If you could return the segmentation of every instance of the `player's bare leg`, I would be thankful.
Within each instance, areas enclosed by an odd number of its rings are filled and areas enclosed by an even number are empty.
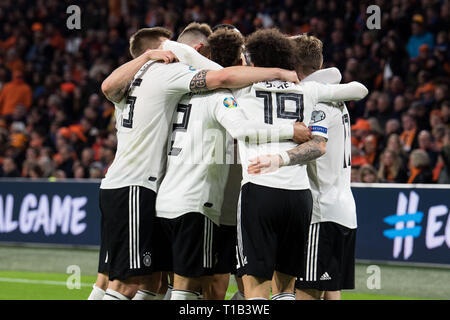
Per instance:
[[[95,285],[99,288],[100,288],[105,291],[107,289],[109,281],[109,277],[108,277],[107,273],[98,273],[97,278]]]
[[[313,289],[308,289],[298,290],[297,288],[296,293],[296,300],[320,300],[322,297],[324,293],[325,292]]]
[[[243,278],[236,275],[234,275],[235,279],[238,289],[238,291],[234,293],[230,300],[245,300],[244,287],[242,279]]]
[[[229,273],[225,274],[214,274],[213,276],[205,277],[205,280],[203,284],[202,291],[204,300],[224,300],[225,298],[229,283],[230,275]]]
[[[205,277],[199,277],[195,278],[185,277],[174,273],[174,283],[171,298],[171,300],[197,300],[200,295],[199,291],[202,289],[202,285]]]
[[[162,272],[155,272],[148,276],[144,276],[141,283],[139,284],[137,292],[133,299],[134,300],[163,300],[164,296],[167,289],[167,274]],[[164,280],[163,273],[165,276],[165,282]]]
[[[249,275],[245,275],[242,277],[244,288],[245,296],[247,300],[260,299],[264,299],[268,300],[270,295],[271,281],[266,279]]]
[[[132,299],[135,295],[137,291],[140,284],[144,281],[144,277],[139,276],[137,277],[132,277],[128,279],[124,280],[120,280],[116,279],[109,282],[108,288],[103,299],[104,300],[128,300]]]
[[[324,300],[341,300],[341,291],[325,291],[324,296]]]
[[[106,290],[107,290],[109,281],[108,275],[105,273],[98,273],[97,276],[96,282],[94,285],[90,295],[87,300],[102,300]]]
[[[168,277],[168,281],[167,290],[166,292],[163,300],[171,300],[171,296],[173,288],[174,278],[174,273],[172,272],[167,272],[165,278],[167,279]]]
[[[272,280],[272,300],[295,300],[294,288],[295,282],[295,277],[280,272],[275,270]]]

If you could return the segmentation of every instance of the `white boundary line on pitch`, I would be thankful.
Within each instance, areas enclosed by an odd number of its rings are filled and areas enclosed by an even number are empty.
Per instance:
[[[41,280],[39,280],[21,279],[15,278],[8,278],[0,277],[0,282],[20,283],[33,284],[55,285],[61,285],[66,286],[67,284],[66,282],[62,281]],[[89,287],[93,285],[91,284],[81,283],[79,284],[83,287]]]

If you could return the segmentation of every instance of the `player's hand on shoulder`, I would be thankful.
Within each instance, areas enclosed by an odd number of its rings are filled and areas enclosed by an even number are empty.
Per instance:
[[[297,84],[300,82],[297,74],[295,71],[291,70],[280,69],[279,74],[279,80],[280,80],[288,82],[293,82]]]
[[[166,64],[174,62],[178,62],[178,58],[176,56],[172,51],[168,50],[148,50],[143,54],[147,54],[146,55],[149,60],[163,61]]]
[[[255,158],[249,160],[250,163],[247,170],[249,174],[255,175],[268,173],[273,172],[277,170],[281,167],[282,161],[282,157],[278,154],[273,154],[271,155],[261,155]]]
[[[297,122],[292,126],[294,126],[294,130],[293,141],[296,143],[300,144],[308,141],[312,139],[312,134],[310,129],[302,122]]]

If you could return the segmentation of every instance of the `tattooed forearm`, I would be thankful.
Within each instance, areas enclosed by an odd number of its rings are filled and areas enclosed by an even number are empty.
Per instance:
[[[319,136],[313,136],[313,139],[305,143],[299,145],[295,148],[288,151],[287,152],[289,156],[290,160],[289,165],[304,164],[308,162],[316,159],[324,154],[326,149],[326,145],[327,139],[323,137]]]
[[[199,92],[208,91],[208,89],[206,83],[206,75],[209,70],[203,70],[199,72],[192,78],[192,79],[190,83],[190,90],[193,92]]]
[[[126,94],[131,84],[131,80],[130,82],[119,88],[118,89],[111,92],[103,92],[109,101],[117,103],[120,102]]]

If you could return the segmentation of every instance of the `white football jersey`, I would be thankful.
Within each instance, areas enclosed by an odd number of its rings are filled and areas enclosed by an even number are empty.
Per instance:
[[[175,218],[190,212],[199,212],[209,217],[214,223],[219,224],[224,195],[224,191],[227,181],[230,160],[227,154],[227,142],[232,140],[227,136],[226,131],[236,138],[244,139],[248,137],[250,141],[261,136],[279,136],[283,139],[292,138],[293,130],[292,124],[280,126],[273,126],[246,119],[230,90],[221,90],[208,93],[190,95],[186,95],[179,104],[173,118],[172,133],[169,140],[167,167],[166,173],[158,193],[156,205],[157,216],[165,218]],[[232,217],[222,217],[222,223],[232,224]]]
[[[311,223],[324,222],[334,222],[353,229],[357,227],[356,208],[350,184],[351,178],[351,130],[349,114],[347,109],[344,103],[327,104],[323,103],[319,103],[314,108],[309,125],[313,135],[319,135],[328,139],[326,149],[326,154],[322,156],[314,161],[308,163],[307,170],[313,197],[313,213]],[[319,79],[313,74],[303,80],[305,82]]]
[[[188,45],[170,40],[165,40],[162,45],[163,50],[169,50],[173,52],[180,62],[185,63],[183,64],[191,65],[198,69],[213,70],[219,70],[223,68],[220,65],[210,60],[202,55],[193,48]]]
[[[173,118],[172,132],[169,137],[166,173],[157,195],[156,212],[158,217],[173,219],[189,212],[199,212],[210,218],[214,223],[219,224],[221,210],[224,194],[224,190],[227,180],[229,167],[226,160],[226,146],[227,138],[225,129],[219,122],[222,112],[231,111],[235,100],[230,91],[226,90],[192,95],[186,95],[179,103]],[[224,101],[229,102],[231,106],[229,111],[224,105]]]
[[[248,87],[234,91],[239,104],[246,107],[242,110],[248,118],[268,124],[292,124],[298,121],[307,123],[311,117],[314,105],[322,100],[328,100],[333,98],[333,91],[337,88],[313,82],[297,84],[279,81],[268,81],[254,84]],[[248,182],[260,185],[281,189],[300,190],[309,189],[310,185],[306,170],[306,165],[285,166],[274,172],[258,175],[250,175],[247,171],[250,160],[260,155],[275,154],[294,148],[298,145],[291,141],[282,141],[263,144],[253,144],[243,141],[239,141],[239,151],[242,168],[242,185]]]
[[[149,60],[136,74],[126,97],[119,103],[115,105],[115,113],[118,145],[115,158],[100,186],[103,189],[114,189],[134,185],[145,187],[157,192],[158,186],[165,170],[167,138],[173,113],[179,101],[183,95],[190,92],[190,81],[199,72],[191,67],[180,63],[165,64]]]

